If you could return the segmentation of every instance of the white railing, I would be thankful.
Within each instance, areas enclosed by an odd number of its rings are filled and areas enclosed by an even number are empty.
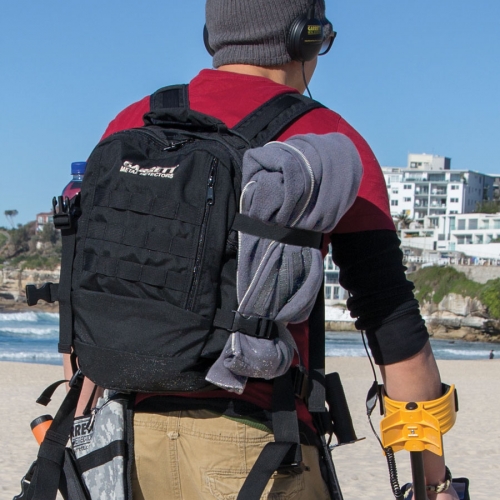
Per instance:
[[[454,265],[477,266],[500,266],[500,259],[489,259],[473,257],[463,257],[459,258],[453,257],[440,257],[442,258],[435,257],[411,256],[403,255],[403,261],[409,263],[427,264],[444,266],[445,265]]]

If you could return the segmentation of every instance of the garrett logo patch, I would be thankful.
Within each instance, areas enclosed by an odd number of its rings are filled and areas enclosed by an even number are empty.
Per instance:
[[[145,176],[164,178],[173,178],[175,170],[180,166],[176,165],[172,167],[165,167],[155,166],[147,168],[140,167],[140,165],[135,165],[126,160],[120,168],[120,172],[136,175]]]
[[[308,25],[307,28],[307,32],[309,36],[314,36],[321,35],[322,29],[322,27],[318,25]]]

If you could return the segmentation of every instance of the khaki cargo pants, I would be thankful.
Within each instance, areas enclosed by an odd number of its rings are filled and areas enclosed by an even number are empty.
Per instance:
[[[273,440],[272,434],[226,418],[206,410],[193,410],[162,413],[136,413],[134,417],[135,447],[135,462],[132,478],[134,500],[235,500],[247,475],[266,443]],[[298,475],[276,474],[271,478],[261,498],[269,500],[330,500],[329,494],[320,473],[317,448],[303,445],[303,461],[311,470]]]

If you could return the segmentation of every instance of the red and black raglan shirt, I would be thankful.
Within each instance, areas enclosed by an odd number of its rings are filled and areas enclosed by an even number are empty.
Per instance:
[[[355,203],[340,221],[325,243],[324,254],[330,241],[333,259],[340,269],[340,283],[350,294],[347,304],[352,316],[357,318],[356,327],[366,331],[369,345],[377,364],[390,364],[407,359],[420,351],[429,337],[412,292],[413,284],[406,280],[399,243],[389,209],[386,185],[378,162],[365,140],[338,114],[326,108],[313,109],[289,127],[277,140],[285,140],[294,135],[307,133],[324,134],[334,132],[345,134],[356,146],[363,164],[363,177]],[[216,117],[231,128],[247,115],[275,95],[297,91],[266,78],[214,70],[203,70],[189,83],[189,102],[191,109]],[[189,394],[189,398],[239,398],[266,410],[270,408],[272,384],[250,381],[242,395],[238,396],[223,390]],[[144,114],[149,111],[150,100],[148,96],[123,110],[109,125],[103,137],[122,130],[142,126]],[[308,360],[308,326],[307,322],[288,326],[296,341],[302,360]],[[298,401],[298,415],[302,422],[311,425],[311,417],[302,401]]]

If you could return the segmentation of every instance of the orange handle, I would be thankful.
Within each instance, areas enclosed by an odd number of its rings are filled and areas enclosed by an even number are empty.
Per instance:
[[[44,415],[40,417],[31,422],[31,428],[34,436],[39,445],[44,439],[45,435],[47,431],[51,425],[53,420],[52,416],[48,415]]]

